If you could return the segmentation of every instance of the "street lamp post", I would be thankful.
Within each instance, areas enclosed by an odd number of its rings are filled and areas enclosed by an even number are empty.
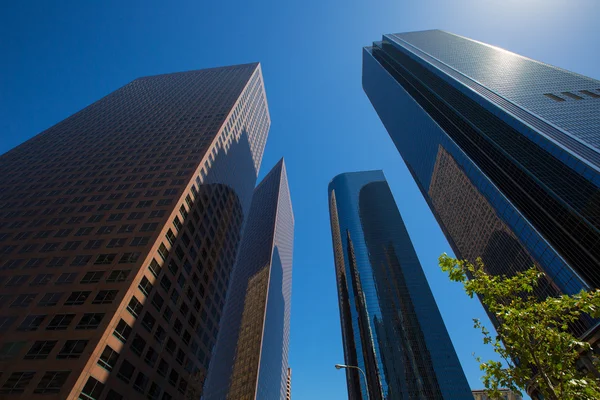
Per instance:
[[[335,367],[337,369],[355,369],[359,370],[362,374],[364,378],[366,386],[367,400],[369,400],[369,388],[367,379],[365,374],[363,370],[357,366],[346,365],[342,364],[336,364]]]

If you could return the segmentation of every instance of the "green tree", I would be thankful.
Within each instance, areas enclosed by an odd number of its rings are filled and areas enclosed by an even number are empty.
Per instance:
[[[584,291],[572,296],[549,297],[541,301],[534,293],[534,289],[544,274],[534,267],[511,276],[493,276],[486,273],[481,258],[474,264],[441,254],[439,264],[443,271],[448,273],[451,281],[462,283],[467,294],[472,298],[476,294],[487,309],[500,323],[494,336],[478,319],[474,319],[474,327],[483,333],[483,343],[491,345],[504,361],[483,361],[477,357],[481,369],[484,373],[483,380],[489,395],[493,398],[499,397],[498,389],[502,387],[517,391],[521,388],[534,387],[548,400],[600,399],[600,382],[596,366],[597,361],[592,352],[589,343],[579,340],[569,332],[569,326],[585,314],[595,318],[600,317],[600,290]],[[583,357],[592,368],[580,372],[576,367],[577,360]]]

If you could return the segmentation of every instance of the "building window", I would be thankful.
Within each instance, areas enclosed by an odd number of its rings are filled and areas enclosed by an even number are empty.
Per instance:
[[[600,98],[600,95],[597,94],[587,90],[580,90],[580,94],[581,93],[594,98]]]
[[[156,322],[156,320],[147,310],[142,320],[142,325],[148,332],[152,331]]]
[[[144,393],[148,385],[149,381],[148,377],[145,375],[140,371],[138,373],[133,385],[134,389],[142,393]]]
[[[5,286],[10,287],[16,287],[20,286],[26,282],[29,278],[29,275],[14,275],[9,278],[9,279],[5,285]]]
[[[161,390],[159,385],[158,385],[154,382],[152,382],[149,390],[147,396],[148,399],[153,400],[158,400],[161,393]]]
[[[113,270],[109,275],[106,281],[109,282],[121,282],[126,280],[131,270]]]
[[[28,384],[30,383],[35,373],[34,371],[26,371],[24,372],[13,372],[4,384],[0,389],[0,394],[14,394],[23,393]]]
[[[122,400],[123,398],[124,397],[120,394],[111,389],[108,393],[106,399],[109,400]]]
[[[30,286],[41,286],[45,285],[52,279],[53,275],[54,274],[39,274],[30,282]]]
[[[80,357],[88,344],[88,340],[67,340],[55,358],[60,359],[76,359]]]
[[[97,249],[101,247],[103,242],[103,240],[89,240],[84,248],[85,249]]]
[[[122,220],[123,216],[124,218],[124,213],[113,213],[115,214],[110,214],[108,218],[107,217],[107,222],[118,221]]]
[[[161,309],[164,304],[164,300],[161,295],[157,292],[155,292],[152,298],[152,302],[151,300],[152,305],[156,308],[156,310],[160,312]]]
[[[63,296],[64,292],[56,292],[52,293],[45,293],[41,300],[38,302],[38,306],[42,307],[47,306],[52,306],[56,305],[62,296]]]
[[[132,239],[132,241],[130,245],[134,247],[147,245],[149,241],[149,237],[136,237]]]
[[[164,377],[165,377],[169,369],[169,365],[165,360],[161,358],[157,369],[158,374]]]
[[[187,388],[187,381],[186,381],[182,378],[179,383],[177,390],[182,394],[184,394]]]
[[[114,367],[118,359],[119,355],[117,352],[107,345],[104,350],[97,362],[103,368],[110,372]]]
[[[166,212],[165,210],[153,210],[155,211],[151,211],[149,215],[149,218],[160,218],[165,216]]]
[[[138,334],[136,334],[132,342],[130,347],[132,351],[133,352],[140,357],[143,352],[146,345],[146,341]]]
[[[179,375],[175,369],[172,369],[169,375],[168,380],[169,384],[170,384],[175,387],[179,378]]]
[[[53,257],[47,265],[48,268],[53,268],[60,267],[64,266],[67,260],[67,257],[63,256],[64,257]]]
[[[154,337],[158,344],[162,345],[166,337],[166,331],[159,325],[156,330],[154,336]]]
[[[85,313],[77,325],[75,329],[80,330],[89,330],[98,328],[105,314],[103,313]]]
[[[80,228],[75,234],[75,236],[85,236],[91,233],[91,232],[93,228],[91,227],[83,227],[85,228]]]
[[[123,254],[119,261],[119,263],[135,263],[138,259],[140,255],[140,252],[128,252]]]
[[[94,378],[90,376],[83,389],[79,396],[79,399],[84,400],[98,400],[100,397],[104,388],[104,384],[100,382]],[[111,396],[112,390],[108,395],[107,399],[113,400],[115,398]]]
[[[69,251],[76,250],[82,242],[80,241],[67,241],[61,250],[65,251]]]
[[[0,332],[6,331],[12,324],[16,321],[17,317],[13,316],[0,316]]]
[[[110,240],[106,247],[109,248],[116,248],[123,247],[126,243],[126,239],[124,238],[116,238]]]
[[[74,282],[78,274],[76,273],[64,273],[59,276],[59,277],[55,283],[55,285],[68,284],[70,284]]]
[[[161,244],[158,250],[159,255],[160,255],[164,262],[166,260],[169,254],[169,253],[166,247],[163,242],[163,244]]]
[[[45,329],[47,330],[66,330],[74,318],[76,314],[56,314]]]
[[[132,297],[127,307],[127,309],[133,316],[137,318],[143,307],[143,306],[135,296],[132,296]]]
[[[42,394],[59,393],[67,379],[71,371],[47,371],[42,378],[34,391],[35,394]]]
[[[75,291],[77,292],[72,292],[68,299],[65,301],[64,305],[83,305],[91,293],[91,291]]]
[[[43,263],[44,259],[45,258],[33,258],[29,259],[24,268],[36,268],[40,266]]]
[[[562,92],[562,94],[570,98],[577,100],[583,100],[583,97],[582,97],[570,92]]]
[[[20,331],[34,331],[38,329],[38,328],[45,319],[47,315],[28,315],[23,321],[17,330]]]
[[[148,279],[144,276],[140,282],[138,286],[138,287],[143,294],[147,296],[148,296],[151,291],[153,288],[153,286]]]
[[[181,348],[179,348],[177,353],[176,360],[180,365],[183,365],[185,358],[185,354]]]
[[[158,358],[158,353],[151,347],[149,347],[144,358],[144,360],[149,366],[153,368]]]
[[[158,226],[158,223],[145,223],[141,226],[140,231],[141,232],[151,232],[156,230]]]
[[[135,229],[136,225],[134,224],[126,224],[128,225],[123,225],[119,228],[118,233],[132,233]]]
[[[166,237],[169,243],[172,245],[175,243],[176,239],[176,237],[171,229],[169,229],[166,235]]]
[[[129,361],[125,360],[123,360],[123,361],[117,375],[118,378],[122,380],[126,383],[129,383],[132,377],[135,370],[135,368]]]
[[[99,255],[94,263],[96,265],[107,265],[111,264],[114,260],[116,256],[116,253],[112,253],[108,254],[101,254]]]
[[[99,228],[97,232],[97,234],[110,234],[115,228],[114,224],[110,226],[104,226]]]
[[[562,102],[566,101],[566,100],[560,97],[550,93],[547,93],[543,95],[555,101]]]
[[[24,346],[26,342],[24,341],[16,341],[14,342],[7,342],[3,344],[0,348],[0,361],[7,361],[12,359],[18,355]],[[26,360],[29,357],[25,356]],[[39,358],[45,358],[44,356]]]
[[[113,333],[114,336],[118,338],[121,342],[125,343],[131,333],[132,329],[123,319],[121,319]]]
[[[148,268],[153,275],[157,278],[159,276],[161,269],[161,267],[156,260],[156,259],[153,258],[153,259],[148,267]]]
[[[28,307],[37,295],[38,294],[34,293],[32,294],[22,294],[18,296],[17,297],[13,302],[10,307]]]
[[[118,290],[101,290],[103,291],[99,291],[95,298],[92,302],[92,304],[111,304],[114,300],[115,299],[118,292]]]
[[[76,256],[70,265],[73,266],[84,266],[89,263],[89,262],[91,259],[91,255],[78,255],[80,256]]]
[[[88,284],[95,283],[99,282],[103,275],[104,275],[105,271],[91,271],[86,273],[80,282],[82,284]]]

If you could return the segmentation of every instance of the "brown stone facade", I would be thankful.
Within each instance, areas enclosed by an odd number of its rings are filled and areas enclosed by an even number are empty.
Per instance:
[[[137,79],[0,157],[0,303],[0,398],[52,399],[199,398],[215,341],[245,216],[256,178],[270,123],[260,64],[243,65],[186,72]]]

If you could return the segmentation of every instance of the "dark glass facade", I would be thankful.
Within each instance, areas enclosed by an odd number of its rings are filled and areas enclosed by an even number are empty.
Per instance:
[[[365,372],[368,388],[359,372],[353,369],[346,369],[349,399],[366,399],[368,389],[369,399],[472,399],[470,389],[412,244],[383,173],[379,170],[343,174],[334,178],[329,186],[329,202],[336,274],[345,361],[347,365],[357,366]]]
[[[211,358],[240,241],[241,230],[248,213],[270,123],[260,64],[243,65],[139,78],[24,143],[0,157],[0,277],[0,398],[13,394],[22,398],[143,399],[199,398]]]
[[[432,210],[457,256],[472,260],[480,256],[491,273],[508,275],[535,265],[548,274],[538,291],[540,296],[575,293],[582,289],[600,287],[600,90],[599,81],[532,60],[498,48],[442,31],[429,31],[384,35],[382,40],[363,50],[363,87]],[[573,328],[577,335],[593,341],[598,326],[596,321],[581,319]]]
[[[283,158],[266,176],[254,191],[251,207],[225,307],[223,319],[206,385],[204,400],[271,399],[284,399],[288,390],[288,355],[290,320],[292,263],[294,220],[285,166]]]

